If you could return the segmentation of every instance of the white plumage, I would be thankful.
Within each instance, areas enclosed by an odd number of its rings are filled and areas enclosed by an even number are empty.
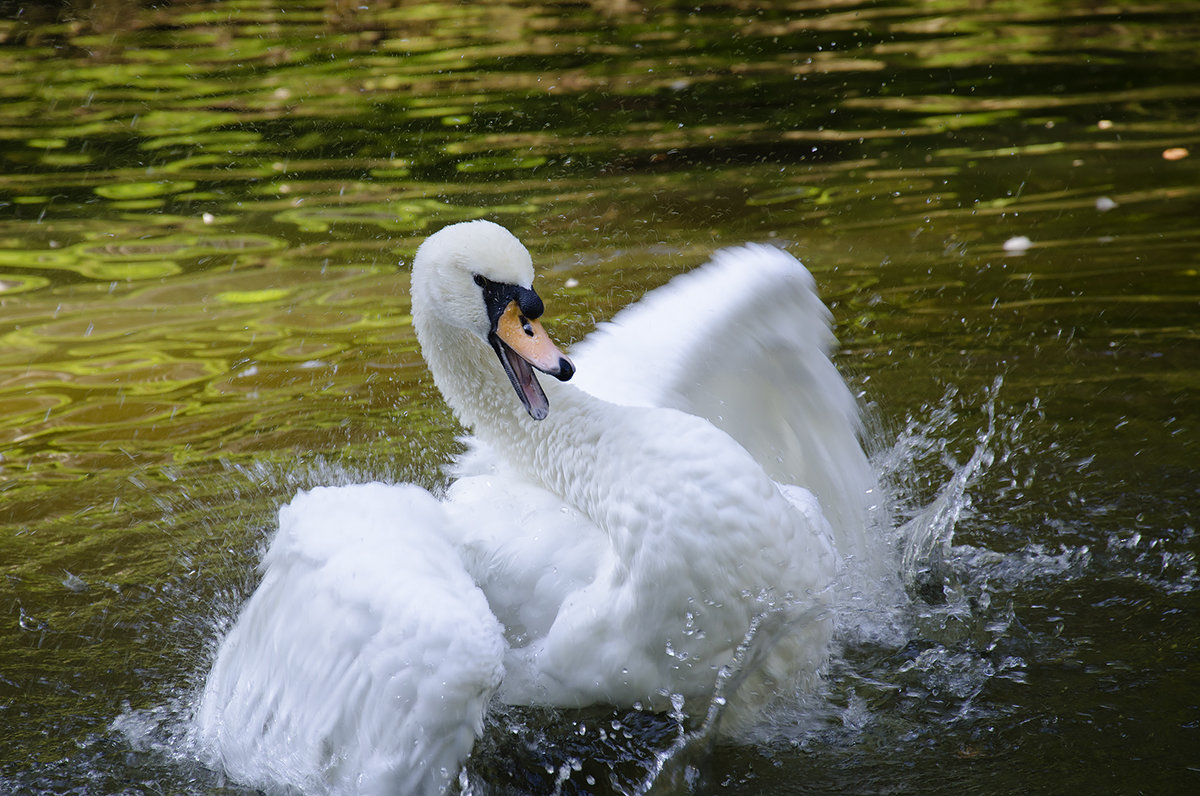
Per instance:
[[[367,485],[305,492],[280,512],[280,528],[263,562],[263,581],[220,648],[198,711],[194,735],[203,759],[247,784],[342,792],[437,792],[456,778],[493,696],[512,704],[669,707],[672,694],[702,713],[718,677],[757,616],[769,612],[786,631],[772,634],[730,698],[724,728],[746,727],[765,703],[811,683],[828,652],[832,583],[846,559],[872,566],[883,559],[866,529],[874,480],[859,443],[855,402],[829,361],[829,319],[803,266],[778,248],[750,246],[720,252],[711,264],[647,296],[578,346],[576,382],[538,384],[528,364],[563,379],[574,372],[540,330],[530,255],[508,231],[488,221],[443,228],[422,245],[413,266],[413,317],[424,355],[441,393],[475,437],[443,502],[412,486]]]
[[[269,790],[291,787],[306,792],[363,793],[434,793],[454,778],[481,728],[485,707],[501,677],[504,640],[482,594],[463,569],[455,548],[431,530],[446,526],[444,506],[419,487],[369,484],[303,492],[280,511],[280,528],[262,562],[263,579],[223,643],[207,682],[193,730],[203,759],[244,784]]]

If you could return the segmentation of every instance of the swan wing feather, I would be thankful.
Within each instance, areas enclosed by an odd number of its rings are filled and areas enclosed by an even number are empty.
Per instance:
[[[677,277],[617,314],[573,348],[577,387],[613,403],[674,408],[706,418],[743,445],[777,483],[801,485],[816,494],[847,555],[860,553],[864,525],[875,498],[875,475],[859,442],[861,427],[856,400],[828,357],[837,343],[831,330],[831,315],[818,296],[811,273],[788,252],[770,245],[750,244],[718,251],[706,265]]]
[[[463,568],[456,550],[443,538],[449,520],[441,504],[419,487],[366,484],[304,491],[280,511],[280,526],[261,565],[263,580],[225,639],[207,683],[197,718],[197,737],[211,764],[220,763],[236,781],[268,787],[283,783],[304,791],[437,793],[453,780],[480,730],[487,702],[502,678],[503,634],[484,597]]]

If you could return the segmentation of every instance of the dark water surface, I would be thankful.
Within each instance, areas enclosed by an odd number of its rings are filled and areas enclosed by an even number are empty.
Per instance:
[[[894,491],[897,515],[930,535],[933,565],[913,569],[912,606],[903,629],[846,640],[827,673],[827,692],[779,718],[758,744],[719,746],[692,759],[691,788],[703,792],[1190,792],[1200,786],[1200,475],[1200,2],[849,1],[750,4],[302,2],[106,3],[60,8],[0,2],[0,721],[0,792],[164,793],[240,792],[190,761],[180,734],[217,640],[254,584],[253,566],[279,506],[302,486],[377,478],[437,485],[457,429],[423,369],[408,316],[406,263],[424,235],[448,222],[485,216],[510,226],[533,251],[553,333],[568,342],[720,246],[758,239],[784,243],[811,267],[837,320],[841,366],[871,411],[871,446]],[[475,790],[610,791],[641,782],[679,731],[668,717],[603,713],[497,715],[468,769]]]

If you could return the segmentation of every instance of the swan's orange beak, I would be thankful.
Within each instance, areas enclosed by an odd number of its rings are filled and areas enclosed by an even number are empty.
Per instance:
[[[506,307],[497,324],[496,332],[500,340],[531,365],[539,370],[562,380],[567,380],[574,372],[574,367],[568,358],[558,349],[538,320],[526,318],[521,312],[515,300]]]
[[[506,307],[496,324],[493,345],[509,378],[531,417],[540,421],[547,416],[549,408],[548,401],[533,372],[533,367],[562,381],[570,379],[575,371],[573,364],[556,346],[538,320],[529,318],[522,313],[517,301],[513,300]]]

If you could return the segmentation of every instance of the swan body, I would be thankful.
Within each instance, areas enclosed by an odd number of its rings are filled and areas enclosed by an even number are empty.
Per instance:
[[[760,616],[772,614],[781,630],[762,642],[752,671],[743,671],[722,726],[733,731],[752,722],[764,704],[813,680],[828,651],[832,585],[845,561],[870,558],[871,473],[858,443],[854,400],[828,361],[829,321],[804,268],[788,254],[764,246],[736,249],[621,315],[578,347],[577,367],[544,335],[529,254],[507,229],[480,220],[446,227],[423,243],[412,266],[413,323],[438,390],[475,436],[443,501],[413,486],[368,485],[303,493],[280,512],[280,528],[263,562],[263,581],[222,644],[203,695],[194,733],[205,759],[246,783],[276,782],[306,790],[435,792],[452,782],[478,733],[488,701],[569,707],[600,703],[668,708],[673,694],[699,713],[706,709],[719,673]],[[729,340],[705,330],[706,322],[737,338]],[[541,385],[534,368],[558,379]]]

